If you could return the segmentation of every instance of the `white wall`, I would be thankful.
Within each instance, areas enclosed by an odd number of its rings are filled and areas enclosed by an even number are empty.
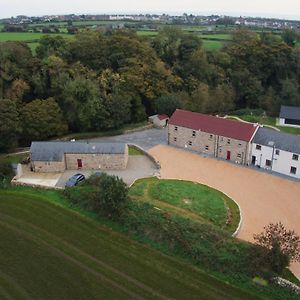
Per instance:
[[[287,124],[285,123],[285,119],[283,118],[279,118],[279,124],[277,125],[291,127],[299,128],[300,126],[300,125]]]
[[[293,153],[285,151],[279,149],[279,155],[276,155],[276,147],[274,151],[272,171],[300,179],[300,154],[298,161],[292,159]],[[261,150],[257,150],[256,147],[257,144],[253,143],[252,146],[252,156],[256,156],[256,160],[255,165],[260,167],[264,169],[272,169],[265,166],[267,160],[272,160],[273,147],[265,146],[261,145]],[[297,168],[296,174],[290,174],[291,165],[292,166]]]

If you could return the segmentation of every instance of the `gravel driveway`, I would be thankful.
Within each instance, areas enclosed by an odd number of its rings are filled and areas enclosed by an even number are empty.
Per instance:
[[[146,150],[148,150],[153,147],[160,144],[165,145],[167,144],[167,129],[165,128],[161,129],[155,128],[145,130],[116,136],[108,137],[104,137],[91,139],[91,141],[104,142],[122,142],[135,144],[141,147]]]
[[[243,217],[243,222],[238,237],[245,240],[252,241],[254,233],[258,233],[262,231],[264,226],[271,222],[276,222],[281,221],[288,229],[294,229],[300,236],[300,183],[295,181],[288,180],[277,176],[273,176],[264,172],[259,172],[253,169],[206,157],[183,150],[168,146],[160,145],[153,148],[149,151],[161,164],[161,178],[181,179],[199,182],[208,185],[225,193],[240,205]],[[300,279],[300,263],[294,263],[291,268],[295,275]]]

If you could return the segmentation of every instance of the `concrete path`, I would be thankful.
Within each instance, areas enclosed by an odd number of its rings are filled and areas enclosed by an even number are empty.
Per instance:
[[[288,229],[294,229],[300,236],[300,183],[254,170],[253,169],[210,158],[206,158],[194,153],[164,145],[158,145],[149,151],[161,164],[161,178],[180,179],[194,181],[208,185],[221,191],[227,194],[237,202],[241,207],[243,218],[243,222],[238,237],[245,240],[253,241],[253,234],[261,232],[268,223],[281,221]],[[290,268],[299,279],[300,277],[300,263],[294,263]]]
[[[77,173],[83,174],[87,177],[91,176],[94,172],[99,171],[104,172],[110,175],[118,176],[124,180],[124,182],[130,185],[138,178],[150,177],[156,175],[159,171],[151,160],[147,156],[139,155],[128,156],[129,158],[126,170],[68,170],[63,173],[60,177],[56,185],[56,187],[64,188],[67,180],[73,175]]]

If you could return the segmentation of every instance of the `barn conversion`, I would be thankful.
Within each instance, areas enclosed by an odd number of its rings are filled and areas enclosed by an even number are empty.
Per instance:
[[[252,156],[251,163],[262,168],[300,179],[300,136],[294,135],[265,128],[259,128],[253,140],[252,145]]]
[[[109,169],[113,170],[126,168],[128,159],[128,148],[127,144],[121,143],[99,143],[77,142],[32,142],[30,150],[31,167],[34,172],[62,172],[66,170],[81,170]]]
[[[251,156],[251,147],[250,143],[258,127],[257,125],[239,122],[193,112],[177,109],[171,117],[169,121],[168,134],[168,143],[172,145],[184,148],[216,157],[236,162],[242,164],[248,164]]]

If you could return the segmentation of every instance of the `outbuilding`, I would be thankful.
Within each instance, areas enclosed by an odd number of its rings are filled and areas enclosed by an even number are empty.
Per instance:
[[[148,118],[150,122],[154,124],[154,126],[159,127],[166,127],[168,123],[169,119],[169,116],[165,114],[158,114],[151,116]]]
[[[112,170],[125,169],[128,161],[128,146],[124,143],[101,143],[79,142],[32,142],[30,150],[31,167],[34,172],[63,172],[66,170]]]
[[[279,119],[279,124],[277,125],[283,126],[296,127],[300,127],[300,107],[292,106],[286,106],[282,105],[281,107]]]

